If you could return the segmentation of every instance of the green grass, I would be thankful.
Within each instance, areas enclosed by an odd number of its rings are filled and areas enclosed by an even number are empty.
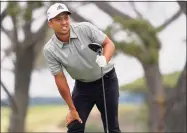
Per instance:
[[[26,128],[28,132],[44,132],[49,131],[48,128],[51,127],[55,127],[59,125],[59,124],[61,125],[61,128],[65,130],[60,132],[64,132],[68,129],[65,126],[65,124],[62,124],[59,123],[65,123],[64,122],[65,117],[67,114],[68,110],[67,106],[55,106],[50,105],[52,106],[34,106],[29,108],[28,114],[26,118]],[[130,105],[125,105],[121,104],[123,105],[119,105],[119,119],[120,127],[124,132],[127,131],[131,131],[130,130],[126,130],[130,127],[134,127],[132,131],[145,131],[144,126],[145,128],[146,117],[147,111],[145,111],[144,107],[140,106]],[[99,132],[103,131],[102,123],[100,115],[100,114],[95,106],[88,118],[85,131],[88,132]],[[9,122],[9,117],[10,111],[9,113],[9,108],[1,108],[1,132],[6,132]],[[141,114],[146,114],[144,115]]]
[[[45,125],[46,127],[52,125],[58,125],[61,121],[67,114],[68,110],[68,108],[64,106],[57,106],[53,105],[55,106],[50,106],[38,107],[40,106],[36,107],[30,108],[28,117],[27,118],[27,122],[28,124],[26,125],[33,125],[31,126],[27,126],[29,131],[35,131],[32,129],[36,129],[40,126]]]
[[[52,125],[58,125],[66,115],[68,111],[68,109],[66,107],[62,106],[54,106],[50,105],[48,106],[38,106],[30,107],[28,111],[28,114],[26,118],[26,127],[27,131],[31,132],[36,130],[35,129],[41,130],[38,128],[46,126],[45,127]],[[3,132],[7,131],[7,129],[9,121],[10,110],[7,108],[1,108],[1,132]]]
[[[145,78],[143,77],[144,78],[140,78],[131,83],[121,86],[120,89],[123,91],[140,92],[144,92],[148,90],[147,89],[145,82]],[[167,74],[162,76],[163,80],[164,86],[168,88],[172,88],[175,87],[179,77],[181,73],[182,72],[175,72],[173,73]]]

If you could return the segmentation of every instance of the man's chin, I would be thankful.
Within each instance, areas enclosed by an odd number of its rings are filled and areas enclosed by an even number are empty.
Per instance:
[[[67,32],[60,32],[61,35],[67,35],[69,33]]]

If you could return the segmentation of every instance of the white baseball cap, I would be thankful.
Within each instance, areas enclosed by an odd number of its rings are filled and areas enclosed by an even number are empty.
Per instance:
[[[59,14],[63,12],[67,12],[67,13],[71,14],[71,13],[66,6],[67,5],[65,5],[61,3],[56,3],[52,5],[51,5],[47,11],[47,17],[48,21],[53,18]]]

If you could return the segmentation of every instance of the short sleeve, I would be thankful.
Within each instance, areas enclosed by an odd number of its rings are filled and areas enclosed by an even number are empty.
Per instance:
[[[45,59],[47,63],[49,69],[53,75],[57,75],[59,73],[63,71],[62,68],[61,64],[55,59],[51,52],[46,49],[44,49],[43,52]]]
[[[87,32],[88,36],[92,42],[100,44],[102,44],[106,37],[106,34],[99,29],[95,26],[92,24],[88,22],[86,22],[86,28],[87,26],[86,31],[87,29],[86,34]]]

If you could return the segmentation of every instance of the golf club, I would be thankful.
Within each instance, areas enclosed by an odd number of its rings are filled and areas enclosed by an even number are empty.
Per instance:
[[[108,133],[108,120],[107,113],[106,102],[105,93],[104,84],[103,73],[103,69],[101,66],[101,70],[102,82],[103,93],[104,105],[105,115],[106,127],[106,131],[104,132]],[[102,46],[100,44],[94,43],[92,43],[88,45],[89,48],[95,52],[100,56],[101,56],[102,52]]]

